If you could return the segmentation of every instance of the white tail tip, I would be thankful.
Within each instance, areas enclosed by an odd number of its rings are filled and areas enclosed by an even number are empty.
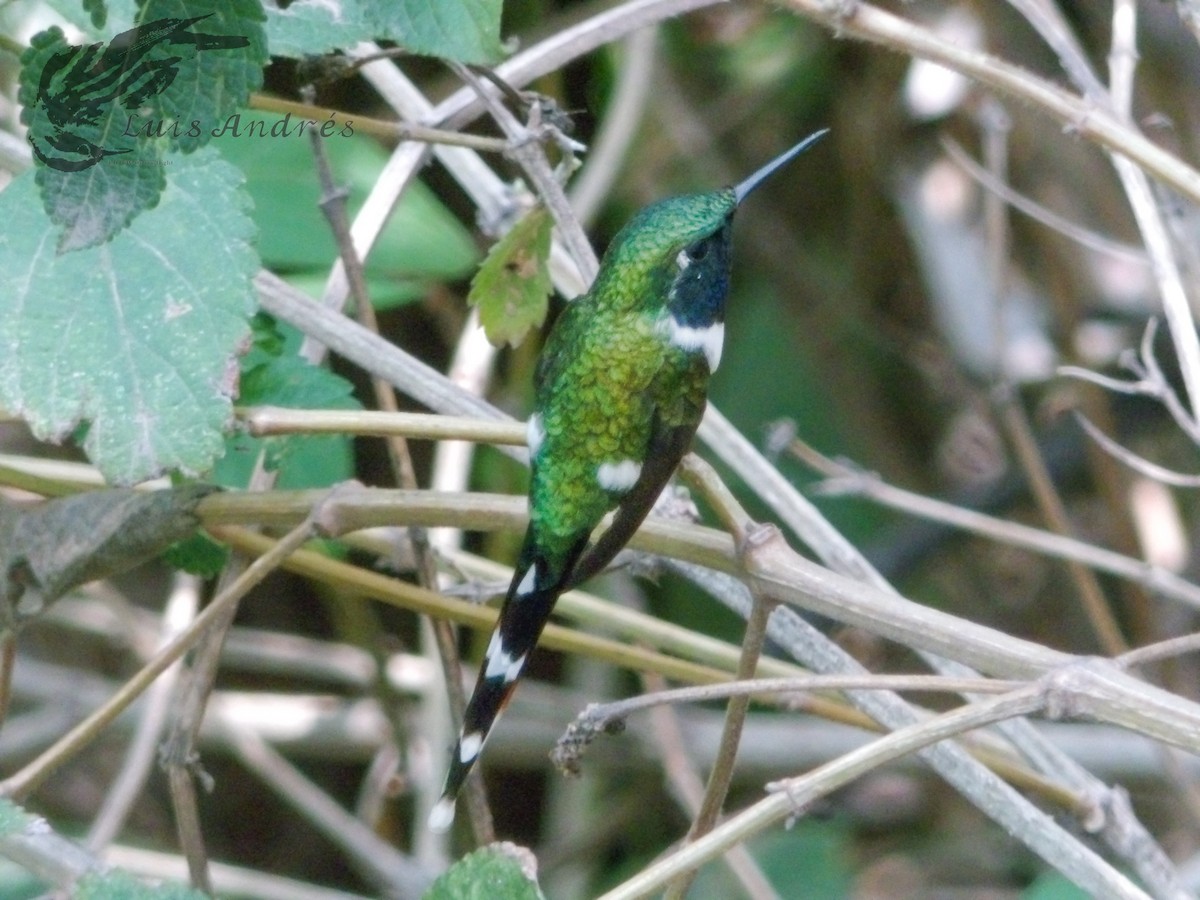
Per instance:
[[[455,816],[456,806],[455,799],[450,797],[443,797],[432,809],[429,817],[428,824],[429,829],[436,833],[444,833],[449,829],[453,822]]]

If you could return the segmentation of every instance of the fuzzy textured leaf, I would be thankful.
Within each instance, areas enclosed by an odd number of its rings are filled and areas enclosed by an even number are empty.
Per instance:
[[[413,53],[484,64],[497,62],[502,53],[499,29],[502,0],[331,0],[297,0],[283,9],[272,6],[268,10],[268,33],[273,54],[297,57],[326,53],[361,40],[376,39],[392,40]]]
[[[548,308],[548,298],[552,288],[548,265],[551,243],[552,220],[544,208],[538,207],[526,215],[494,245],[472,281],[468,302],[479,309],[480,320],[491,343],[499,347],[506,343],[518,345],[529,330],[540,325],[544,321]]]
[[[138,12],[138,29],[125,31],[112,39],[79,46],[69,44],[56,27],[36,35],[22,58],[19,99],[36,159],[38,183],[48,215],[64,229],[58,248],[63,253],[106,242],[140,213],[156,206],[165,184],[161,151],[168,146],[190,153],[211,139],[215,127],[242,105],[262,84],[262,70],[268,59],[261,4],[255,0],[148,0]]]
[[[313,365],[298,355],[299,336],[287,341],[271,320],[261,315],[254,318],[255,345],[243,360],[239,402],[246,406],[268,405],[289,408],[327,409],[356,409],[362,407],[353,396],[353,384],[323,367]],[[278,472],[277,486],[283,490],[327,487],[353,476],[353,455],[351,439],[338,435],[296,435],[259,438],[236,432],[227,439],[227,450],[212,472],[212,481],[227,487],[244,488],[248,483],[260,450],[264,452],[265,469]]]
[[[82,8],[88,13],[90,22],[93,27],[98,30],[104,28],[107,21],[107,9],[104,0],[82,0]]]
[[[544,895],[536,880],[536,859],[528,849],[506,842],[499,842],[477,850],[462,858],[437,880],[423,896],[423,900],[544,900]]]
[[[319,209],[319,187],[312,175],[312,148],[307,136],[270,140],[267,153],[260,138],[221,138],[211,145],[246,174],[248,192],[254,201],[253,216],[259,231],[258,247],[264,265],[303,289],[311,285],[316,296],[320,296],[337,248],[326,219]],[[408,186],[365,263],[372,305],[383,310],[426,295],[432,282],[467,278],[475,269],[480,257],[471,234],[424,183],[417,181]],[[336,135],[323,140],[337,183],[348,190],[347,209],[353,218],[388,162],[388,154],[374,141]],[[283,126],[295,132],[298,120],[246,109],[243,113],[243,127],[259,122],[267,130]]]
[[[0,270],[10,273],[9,288],[0,304],[0,344],[12,349],[0,358],[0,405],[23,417],[40,439],[62,440],[83,419],[90,423],[83,449],[112,483],[130,484],[175,468],[190,475],[208,470],[223,446],[223,431],[232,416],[231,397],[236,389],[236,358],[249,333],[247,318],[256,304],[251,278],[259,268],[239,172],[208,149],[176,160],[160,206],[139,218],[110,243],[58,257],[54,252],[56,229],[37,202],[32,176],[22,175],[0,194],[0,216],[7,226],[0,235]]]
[[[77,85],[79,74],[101,50],[101,43],[82,48],[71,46],[57,27],[36,35],[22,57],[19,97],[22,107],[21,120],[27,126],[36,161],[36,177],[48,216],[63,229],[56,249],[61,253],[101,244],[131,221],[135,215],[156,205],[166,181],[156,146],[124,133],[130,115],[121,99],[82,94]]]
[[[152,62],[171,57],[179,60],[174,67],[177,74],[168,86],[150,99],[151,119],[176,120],[181,126],[168,134],[173,146],[189,153],[211,140],[212,133],[230,115],[248,104],[250,95],[262,87],[263,69],[269,60],[264,24],[266,17],[260,0],[147,0],[139,15],[139,22],[205,17],[190,30],[203,33],[209,41],[229,40],[230,45],[245,41],[245,45],[207,49],[161,43],[148,56]]]
[[[51,603],[76,586],[127,571],[163,552],[172,544],[195,533],[200,523],[194,512],[199,501],[219,488],[196,484],[164,491],[142,492],[129,489],[102,490],[49,500],[27,509],[0,502],[0,626],[14,628],[45,610]]]

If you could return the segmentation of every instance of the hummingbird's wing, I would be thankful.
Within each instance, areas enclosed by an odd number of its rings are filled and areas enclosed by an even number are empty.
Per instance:
[[[576,587],[602,571],[625,545],[640,525],[656,502],[664,487],[688,449],[697,428],[697,423],[669,426],[656,413],[652,420],[650,436],[642,469],[636,482],[622,498],[617,507],[611,525],[584,554],[571,573],[567,589]]]

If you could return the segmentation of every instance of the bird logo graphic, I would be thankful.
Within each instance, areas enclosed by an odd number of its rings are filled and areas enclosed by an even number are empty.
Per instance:
[[[138,110],[172,85],[188,47],[194,52],[243,48],[249,45],[248,37],[197,32],[191,29],[211,15],[183,19],[165,18],[146,23],[121,33],[108,42],[68,47],[52,54],[42,70],[32,111],[26,120],[31,124],[28,137],[35,155],[46,166],[64,172],[81,172],[97,164],[104,158],[130,152],[105,140],[116,126],[112,112],[115,103],[125,110]]]

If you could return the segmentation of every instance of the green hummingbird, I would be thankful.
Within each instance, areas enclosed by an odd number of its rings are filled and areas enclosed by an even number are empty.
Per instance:
[[[513,575],[451,758],[443,794],[430,814],[430,828],[442,832],[452,824],[457,795],[515,686],[560,594],[603,570],[641,524],[688,448],[705,410],[708,383],[720,360],[724,334],[724,307],[730,279],[732,218],[739,205],[772,174],[824,135],[826,128],[806,138],[734,187],[666,199],[642,209],[620,230],[602,260],[592,288],[565,308],[551,331],[535,369],[535,409],[528,421],[527,438],[531,460],[530,521]],[[589,546],[590,537],[607,513],[615,510],[611,525]]]

